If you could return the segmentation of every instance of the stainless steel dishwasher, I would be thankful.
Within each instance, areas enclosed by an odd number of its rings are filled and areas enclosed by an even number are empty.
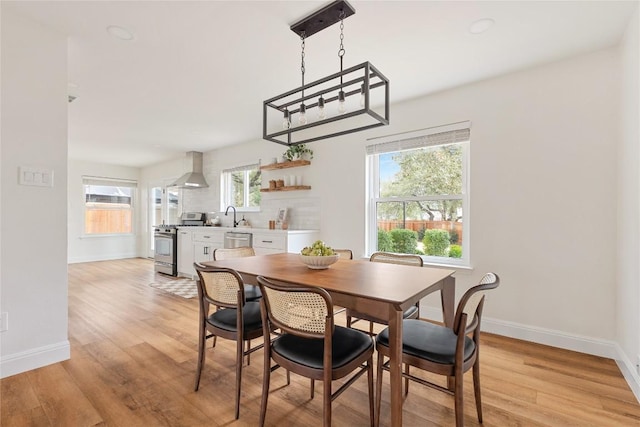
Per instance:
[[[224,238],[224,248],[252,247],[252,233],[242,232],[232,232],[230,231],[225,233]]]

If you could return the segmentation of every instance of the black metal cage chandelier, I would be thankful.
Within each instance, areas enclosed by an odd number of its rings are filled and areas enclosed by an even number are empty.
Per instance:
[[[343,41],[344,18],[354,14],[355,10],[346,0],[337,0],[289,27],[301,38],[301,66],[302,86],[267,100],[263,104],[263,139],[289,146],[330,138],[389,124],[389,80],[368,61],[343,70],[343,59],[345,52]],[[332,25],[340,21],[340,43],[338,54],[340,61],[340,71],[318,80],[305,84],[304,78],[305,72],[304,51],[306,38]]]

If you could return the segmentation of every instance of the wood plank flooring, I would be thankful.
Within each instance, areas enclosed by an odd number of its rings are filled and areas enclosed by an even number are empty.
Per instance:
[[[148,286],[151,282],[172,280],[153,272],[152,261],[144,259],[122,260],[69,265],[69,337],[71,344],[71,360],[2,379],[0,426],[254,426],[258,425],[263,359],[262,350],[255,352],[243,374],[240,420],[234,420],[235,346],[233,342],[219,339],[216,348],[207,348],[207,359],[198,393],[192,390],[197,357],[197,299],[187,300]],[[577,353],[488,334],[482,336],[481,368],[484,426],[640,426],[640,406],[612,360]],[[266,425],[271,426],[321,426],[322,403],[321,382],[317,383],[316,399],[309,399],[309,380],[292,375],[292,384],[287,387],[283,371],[273,373]],[[404,407],[403,417],[405,426],[454,426],[452,397],[412,382]],[[365,375],[333,403],[333,426],[369,426]],[[465,378],[465,426],[478,426],[470,372]],[[389,377],[384,373],[381,426],[389,426]],[[343,315],[337,321],[344,325]]]

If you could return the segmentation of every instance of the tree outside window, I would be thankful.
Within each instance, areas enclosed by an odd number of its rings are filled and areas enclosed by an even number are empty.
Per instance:
[[[465,215],[468,199],[466,179],[468,134],[464,141],[445,144],[430,144],[429,136],[411,140],[406,144],[395,142],[390,151],[383,145],[378,153],[370,153],[370,192],[372,196],[369,215],[370,221],[369,228],[376,233],[370,233],[369,252],[382,251],[425,255],[426,262],[459,264],[468,262],[468,233]]]

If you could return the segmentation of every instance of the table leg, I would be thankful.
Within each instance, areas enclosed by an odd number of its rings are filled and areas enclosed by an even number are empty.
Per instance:
[[[455,313],[455,278],[451,276],[444,279],[443,287],[441,293],[441,297],[444,325],[450,328],[453,328]],[[447,377],[447,388],[453,392],[455,385],[454,377]]]
[[[455,277],[450,276],[446,278],[445,277],[443,287],[441,291],[441,300],[443,315],[443,320],[446,327],[452,328],[453,326],[455,314]]]
[[[391,411],[391,426],[402,427],[402,333],[402,326],[403,312],[390,307],[389,332],[389,343],[390,359],[389,363],[390,373],[390,389],[391,393],[390,397]]]

